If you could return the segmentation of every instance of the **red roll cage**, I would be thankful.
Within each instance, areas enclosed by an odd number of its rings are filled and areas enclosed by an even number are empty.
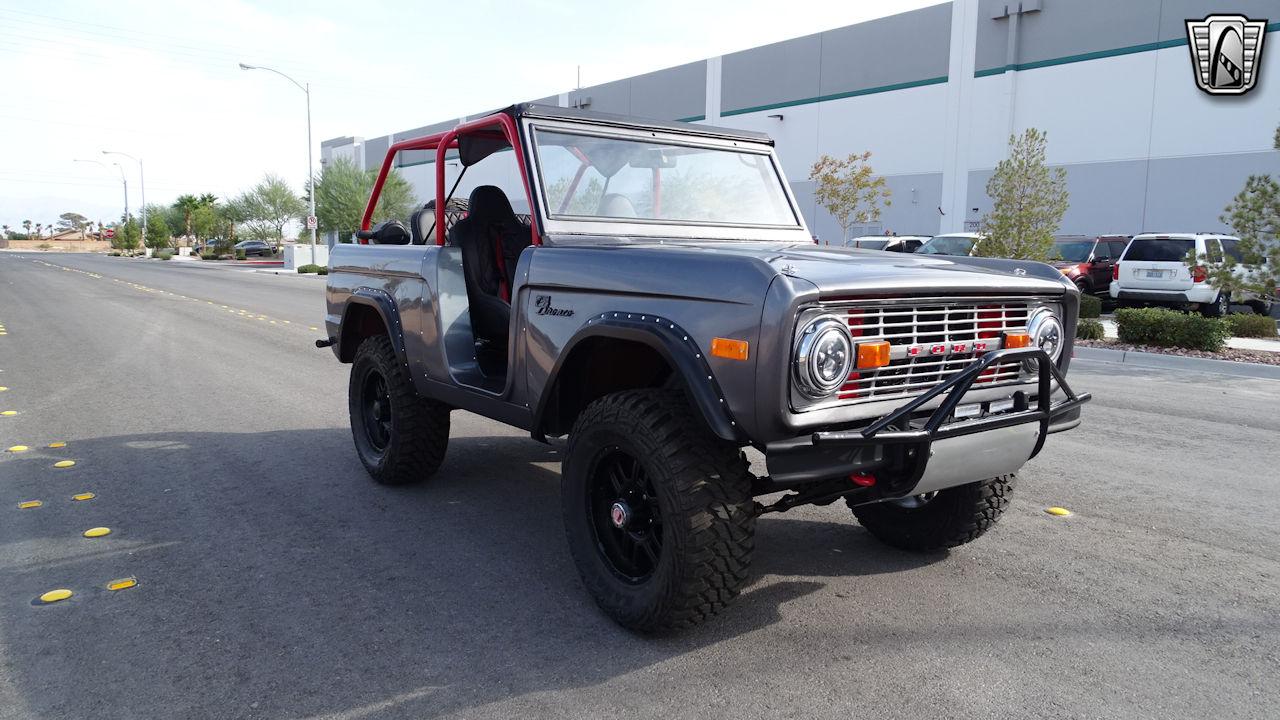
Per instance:
[[[445,157],[447,150],[458,149],[460,136],[488,136],[494,139],[503,140],[512,147],[531,212],[535,207],[528,176],[524,150],[520,141],[518,127],[510,114],[500,112],[460,124],[451,130],[436,134],[394,143],[388,148],[362,217],[360,230],[368,231],[379,198],[387,177],[392,169],[395,156],[400,152],[414,150],[435,151],[436,190],[435,221],[436,244],[442,247],[445,243]],[[531,218],[531,239],[533,245],[541,245],[536,219]],[[360,244],[367,244],[368,240],[360,239]]]

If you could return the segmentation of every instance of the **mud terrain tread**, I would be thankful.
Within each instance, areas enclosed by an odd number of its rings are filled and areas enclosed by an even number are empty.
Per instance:
[[[1009,503],[1015,476],[1010,474],[944,490],[922,507],[911,509],[888,503],[850,506],[857,520],[875,537],[888,545],[916,552],[938,552],[965,544],[977,539],[994,526]]]
[[[365,339],[358,347],[353,360],[351,382],[357,382],[356,369],[363,360],[375,363],[386,378],[392,408],[394,433],[389,447],[380,461],[370,462],[361,449],[361,428],[357,426],[353,407],[352,430],[361,459],[374,480],[385,485],[403,485],[423,482],[438,470],[446,454],[450,428],[450,408],[446,405],[420,396],[414,387],[408,371],[395,352],[390,339],[383,334]],[[350,387],[353,399],[356,387]]]
[[[740,452],[711,435],[679,390],[639,390],[616,393],[595,401],[580,414],[571,432],[566,455],[566,476],[575,469],[570,464],[589,461],[576,452],[588,428],[604,426],[625,429],[630,440],[638,446],[658,494],[675,501],[675,508],[663,508],[664,523],[674,531],[664,536],[663,565],[650,582],[658,583],[655,602],[639,606],[629,588],[621,587],[604,573],[588,570],[601,566],[596,548],[582,546],[569,531],[569,541],[584,582],[601,607],[623,625],[642,632],[661,633],[699,624],[717,613],[736,597],[749,576],[755,521],[747,462]],[[566,513],[577,507],[578,497],[565,497]],[[667,554],[674,549],[673,563],[667,564]]]

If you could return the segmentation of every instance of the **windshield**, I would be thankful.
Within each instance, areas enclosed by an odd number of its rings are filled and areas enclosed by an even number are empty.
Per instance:
[[[975,242],[973,238],[952,236],[936,236],[925,243],[917,252],[921,254],[934,254],[958,256],[968,256],[971,252]]]
[[[701,147],[543,130],[535,131],[538,166],[547,212],[550,217],[725,225],[797,226],[798,222],[769,155],[717,147]]]
[[[1092,251],[1094,243],[1091,241],[1079,241],[1061,242],[1055,243],[1055,248],[1059,259],[1070,262],[1084,262],[1088,260]]]
[[[1194,247],[1194,241],[1189,239],[1151,238],[1137,238],[1130,243],[1123,259],[1130,261],[1182,262]]]

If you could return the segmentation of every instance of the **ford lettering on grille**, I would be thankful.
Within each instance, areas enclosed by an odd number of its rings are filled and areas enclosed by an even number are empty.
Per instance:
[[[1030,311],[1043,301],[1038,298],[957,298],[873,301],[833,305],[830,310],[847,320],[854,343],[881,340],[890,342],[890,365],[875,369],[853,371],[837,394],[837,399],[849,402],[863,402],[917,395],[940,383],[984,353],[1001,348],[1005,332],[1025,332]],[[1001,363],[984,372],[975,384],[974,388],[989,387],[1019,382],[1020,365],[1017,361]]]

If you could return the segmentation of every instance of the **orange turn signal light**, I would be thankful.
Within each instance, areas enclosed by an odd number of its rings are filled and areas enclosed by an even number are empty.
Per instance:
[[[857,343],[856,347],[856,367],[860,369],[867,369],[887,366],[890,362],[890,343],[885,341]]]
[[[1031,346],[1031,338],[1029,334],[1025,333],[1005,333],[1004,338],[1004,349],[1026,348]]]
[[[749,355],[749,344],[747,341],[716,337],[712,339],[710,354],[714,356],[729,359],[743,361],[747,360]]]

